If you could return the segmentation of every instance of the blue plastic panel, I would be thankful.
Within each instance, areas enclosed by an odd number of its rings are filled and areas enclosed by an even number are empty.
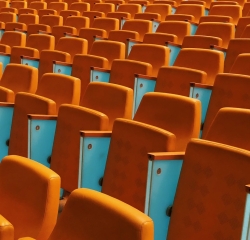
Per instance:
[[[205,16],[207,16],[209,15],[209,9],[205,9],[205,14],[204,12]]]
[[[48,158],[51,156],[52,152],[56,126],[57,121],[55,120],[47,120],[29,119],[28,124],[28,157],[50,168],[50,164],[48,162]]]
[[[168,44],[167,46],[169,47],[171,51],[170,54],[170,61],[169,65],[172,66],[173,66],[174,63],[181,49],[180,47],[174,45]]]
[[[0,41],[2,37],[5,31],[6,30],[0,30]]]
[[[3,71],[4,71],[8,63],[9,65],[10,61],[10,56],[2,55],[0,53],[0,62],[2,63],[3,67]]]
[[[198,25],[194,24],[191,24],[191,35],[195,35],[196,31],[197,31]]]
[[[160,23],[155,21],[152,21],[153,26],[152,27],[152,31],[153,33],[156,32],[157,29]]]
[[[95,36],[94,41],[103,40],[103,38],[96,37]]]
[[[171,14],[175,14],[176,10],[176,8],[172,6],[171,10]]]
[[[72,70],[72,66],[68,66],[57,64],[53,64],[53,73],[58,73],[66,75],[71,76]]]
[[[132,47],[136,44],[138,43],[128,40],[127,45],[127,55],[128,57],[130,53],[132,49]]]
[[[126,19],[121,19],[120,24],[121,24],[120,27],[122,29],[124,24],[126,21]]]
[[[154,223],[154,240],[166,240],[170,218],[166,214],[167,208],[173,205],[174,198],[182,166],[183,160],[181,159],[179,160],[169,160],[149,161],[148,171],[147,188],[146,196],[145,213],[153,219]]]
[[[81,188],[89,188],[97,191],[101,191],[101,186],[98,181],[104,176],[104,171],[105,169],[110,142],[110,137],[81,137],[80,148],[79,174],[78,187]]]
[[[190,90],[190,97],[196,99],[200,100],[201,101],[202,115],[201,122],[203,125],[206,117],[206,115],[209,104],[212,91],[211,89],[202,88],[196,87],[191,87]]]
[[[33,66],[31,67],[39,68],[39,60],[33,60],[22,58],[21,59],[21,64],[26,65]]]
[[[6,144],[6,140],[7,142],[10,138],[10,134],[12,122],[13,113],[14,107],[10,107],[2,106],[0,108],[0,127],[1,131],[0,138],[0,160],[1,162],[2,158],[8,155],[8,147]]]
[[[110,77],[110,73],[108,72],[103,72],[95,70],[91,70],[90,75],[90,82],[109,82]]]
[[[145,79],[136,77],[135,80],[134,91],[134,95],[133,112],[133,116],[132,116],[133,118],[137,110],[144,95],[145,94],[148,92],[154,92],[155,87],[156,83],[156,81],[152,80]]]
[[[250,194],[247,194],[246,201],[244,217],[243,223],[242,232],[241,240],[250,240]]]
[[[147,7],[148,6],[144,5],[142,7],[142,13],[144,13]]]

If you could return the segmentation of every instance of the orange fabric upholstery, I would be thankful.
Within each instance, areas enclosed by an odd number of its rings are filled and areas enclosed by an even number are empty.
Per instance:
[[[170,15],[166,16],[165,20],[190,20],[196,23],[198,23],[200,19],[200,17],[204,15],[205,9],[205,7],[201,5],[195,4],[182,4],[184,5],[179,5],[177,9],[176,10],[175,14]]]
[[[76,54],[87,54],[88,44],[88,43],[86,39],[76,38],[61,37],[63,38],[60,38],[55,48],[58,51],[67,52],[70,54],[71,58],[71,63],[73,59],[75,55]]]
[[[121,43],[127,44],[127,39],[132,39],[140,41],[138,40],[140,40],[140,36],[138,32],[134,31],[122,30],[117,31],[113,30],[115,31],[110,31],[109,36],[109,40],[123,42]]]
[[[136,44],[138,45],[134,45],[128,57],[129,60],[133,60],[150,63],[152,66],[152,76],[157,76],[160,67],[169,65],[169,57],[170,51],[168,47],[163,46],[148,44]],[[158,57],[156,59],[155,55],[156,56]]]
[[[75,27],[67,26],[54,26],[52,29],[52,34],[55,38],[56,46],[57,44],[61,38],[65,36],[65,33],[68,33],[76,35],[77,33],[77,29]]]
[[[105,17],[107,13],[110,12],[114,12],[115,10],[115,5],[111,3],[96,3],[93,8],[92,10],[95,11],[103,12],[105,15]]]
[[[191,138],[198,138],[200,130],[201,114],[201,103],[197,100],[191,99],[187,97],[177,95],[155,92],[153,93],[148,93],[143,96],[142,100],[134,118],[134,120],[152,125],[166,130],[172,133],[176,136],[176,144],[175,151],[185,151],[187,144]]]
[[[56,102],[57,106],[58,110],[60,106],[62,104],[71,104],[78,105],[80,100],[80,80],[77,78],[60,74],[52,73],[48,73],[43,75],[42,79],[40,80],[38,89],[36,93],[38,95],[40,95],[51,99]]]
[[[69,16],[66,20],[65,25],[67,26],[71,26],[76,28],[77,30],[77,34],[79,34],[79,30],[82,28],[89,28],[90,24],[89,18],[81,16]]]
[[[0,101],[3,102],[11,102],[13,103],[15,99],[15,95],[19,92],[24,92],[35,93],[37,89],[38,83],[38,71],[36,68],[24,65],[18,64],[8,64],[4,72],[0,82]]]
[[[89,130],[104,131],[108,129],[109,121],[108,117],[103,113],[90,109],[84,107],[68,105],[62,105],[59,109],[57,124],[53,148],[51,158],[51,169],[58,173],[61,177],[62,181],[61,187],[69,192],[72,191],[78,187],[79,160],[79,156],[80,142],[79,140],[80,136],[80,130]]]
[[[108,68],[109,64],[108,60],[104,57],[96,56],[92,55],[88,55],[76,54],[73,61],[72,74],[72,76],[79,78],[81,81],[81,94],[83,95],[85,92],[88,85],[90,81],[90,68],[93,66],[101,68]]]
[[[19,13],[20,15],[23,14],[27,13],[36,14],[39,12],[37,11],[41,9],[45,9],[47,8],[47,4],[46,2],[34,1],[35,2],[31,2],[29,5],[29,8],[27,8],[19,9]]]
[[[217,113],[222,107],[232,107],[243,108],[250,109],[250,103],[248,100],[248,92],[247,90],[250,84],[250,78],[249,76],[234,74],[218,74],[215,81],[207,112],[203,130],[203,137],[206,138],[207,133],[211,124]]]
[[[30,236],[38,240],[47,239],[51,233],[56,223],[58,209],[60,189],[60,177],[51,170],[33,160],[18,156],[11,155],[4,158],[0,165],[0,192],[1,198],[0,209],[1,215],[9,221],[14,227],[15,240],[21,237]]]
[[[85,2],[75,2],[71,4],[69,8],[71,10],[75,10],[79,11],[81,16],[82,16],[83,12],[86,11],[90,11],[90,4]]]
[[[122,30],[123,31],[134,31],[139,33],[139,39],[141,42],[143,38],[146,33],[151,32],[152,32],[152,22],[147,20],[140,20],[136,19],[138,20],[127,20],[124,24]]]
[[[139,4],[134,4],[128,3],[130,4],[126,3],[128,4],[120,4],[118,8],[117,12],[125,12],[130,13],[132,19],[133,17],[134,19],[135,14],[141,12],[142,12],[142,6]]]
[[[50,33],[53,26],[61,26],[63,23],[63,18],[61,16],[51,15],[43,15],[45,16],[40,16],[40,23],[38,24],[29,24],[27,28],[28,34],[28,35],[33,34],[39,33],[38,32],[39,30],[44,31]]]
[[[188,145],[185,155],[173,206],[167,240],[194,239],[240,239],[241,236],[246,194],[244,190],[244,185],[250,181],[248,168],[250,167],[250,152],[245,150],[226,145],[216,143],[198,139],[193,139]]]
[[[144,43],[154,44],[166,46],[166,42],[178,43],[178,39],[176,35],[172,34],[164,33],[160,33],[157,32],[153,33],[149,33],[144,35],[143,42]]]
[[[176,94],[189,97],[190,93],[190,84],[191,82],[200,83],[206,84],[207,75],[204,71],[188,68],[182,67],[171,66],[167,67],[161,67],[158,72],[156,84],[155,88],[155,92],[162,92]]]
[[[16,20],[17,18],[15,13],[7,12],[0,12],[0,22],[6,23],[9,22],[16,22]]]
[[[210,10],[209,15],[219,15],[225,16],[232,17],[233,21],[234,24],[237,25],[237,23],[240,17],[242,17],[242,7],[238,5],[216,5],[218,6],[213,6]]]
[[[12,49],[10,61],[12,63],[21,63],[21,56],[28,56],[32,57],[39,58],[40,54],[42,50],[54,50],[55,43],[55,39],[54,36],[50,35],[40,34],[33,34],[29,36],[27,40],[26,47],[13,47]]]
[[[53,50],[54,51],[48,50],[43,50],[40,55],[39,74],[39,81],[43,75],[43,74],[48,73],[52,73],[53,71],[53,61],[59,61],[68,63],[71,61],[71,57],[70,54],[65,52]]]
[[[244,31],[246,26],[250,24],[250,16],[245,16],[247,17],[243,17],[239,18],[237,25],[235,36],[236,38],[240,38],[242,35]]]
[[[26,35],[23,33],[11,31],[7,32],[5,32],[2,37],[1,40],[0,48],[0,52],[6,53],[10,53],[13,46],[20,46],[24,47],[26,43]]]
[[[5,27],[5,31],[12,31],[16,28],[22,29],[23,30],[27,30],[27,26],[30,24],[37,24],[39,23],[39,19],[38,15],[34,14],[20,14],[18,18],[18,22],[15,23],[15,22],[6,23]]]
[[[28,134],[27,114],[35,114],[56,115],[56,103],[53,101],[44,97],[38,96],[34,94],[28,93],[21,93],[17,93],[16,95],[14,109],[10,138],[9,147],[9,154],[14,154],[22,156],[27,157],[28,149],[27,143],[28,143]],[[22,139],[22,141],[19,140]]]
[[[1,215],[0,216],[0,234],[1,240],[14,240],[14,228],[12,224],[5,218]]]
[[[229,42],[233,37],[234,39],[235,31],[235,27],[233,24],[229,23],[220,23],[216,22],[218,23],[200,23],[198,27],[194,37],[192,36],[186,37],[185,40],[188,39],[189,38],[192,42],[192,39],[194,39],[198,36],[211,36],[216,37],[221,39],[222,41],[221,47],[226,48],[228,47]],[[186,40],[185,42],[184,40],[182,48],[183,47],[192,47],[191,45],[187,46]],[[214,44],[211,42],[212,43],[205,48],[209,49],[210,47],[210,45],[217,45],[219,44]],[[198,39],[201,40],[201,39],[202,38]],[[195,44],[192,45],[195,46]]]
[[[154,37],[155,36],[161,33],[167,34],[167,35],[170,39],[170,40],[165,39],[167,40],[165,42],[167,41],[174,42],[178,44],[182,44],[184,36],[190,35],[190,25],[188,22],[174,21],[165,21],[160,23],[156,31],[156,33],[146,33],[144,36],[143,42],[146,43],[153,43],[157,44],[157,42],[155,42]],[[175,40],[173,41],[169,41],[172,39],[171,38]],[[148,39],[152,39],[151,41]],[[175,38],[176,36],[176,40]]]
[[[107,37],[107,33],[106,31],[102,29],[88,28],[84,28],[80,29],[79,33],[79,37],[87,40],[88,42],[88,52],[89,52],[91,48],[94,41],[94,36],[99,36],[105,38]]]
[[[93,55],[105,57],[109,62],[108,70],[109,68],[110,70],[113,60],[116,59],[125,59],[125,46],[123,43],[112,41],[103,40],[99,40],[94,42],[90,51],[90,54]]]
[[[195,35],[193,36],[186,36],[183,41],[182,48],[193,48],[210,49],[212,44],[213,47],[214,45],[217,46],[221,47],[223,43],[222,39],[218,37],[210,36],[199,35]]]
[[[80,16],[80,12],[79,12],[76,10],[63,10],[61,11],[60,12],[60,16],[64,17],[63,18],[64,25],[67,26],[66,21],[69,16]]]
[[[136,13],[134,17],[136,19],[142,19],[149,20],[156,19],[160,21],[164,21],[166,16],[171,14],[171,5],[163,4],[151,4],[147,6],[145,12],[143,13]],[[158,16],[159,17],[154,17],[154,14],[157,14]]]
[[[195,49],[187,48],[181,50],[173,66],[184,67],[199,70],[201,70],[207,73],[207,75],[206,84],[213,85],[216,75],[223,72],[224,62],[224,54],[221,52],[211,50],[203,49]]]
[[[85,107],[99,111],[107,115],[109,120],[108,130],[112,130],[114,122],[116,118],[125,118],[130,119],[132,118],[133,98],[133,93],[132,89],[122,86],[109,83],[93,82],[88,85],[86,92],[82,97],[80,104]]]
[[[233,18],[229,16],[219,15],[209,15],[207,16],[201,16],[199,23],[206,22],[219,22],[234,23]]]
[[[54,230],[49,239],[50,240],[54,240],[59,239],[63,240],[70,239],[93,239],[91,240],[107,239],[111,240],[118,239],[123,240],[127,239],[134,240],[153,240],[153,221],[147,216],[145,214],[122,202],[105,194],[88,189],[76,189],[70,196],[63,212]],[[79,214],[79,219],[74,217]],[[78,214],[81,208],[82,213]]]
[[[250,54],[248,53],[241,53],[243,54],[239,54],[234,63],[231,69],[230,68],[230,73],[241,74],[250,76],[250,70],[247,63],[249,62],[250,58]]]
[[[146,186],[148,162],[147,153],[150,152],[162,152],[175,151],[175,144],[176,138],[174,134],[159,128],[146,124],[135,121],[123,119],[117,119],[114,123],[107,162],[103,179],[102,192],[118,199],[136,208],[141,211],[144,211],[145,203]]]
[[[227,54],[225,60],[224,72],[226,73],[230,72],[231,69],[238,55],[242,53],[250,53],[250,39],[242,39],[238,38],[236,39],[232,39],[229,43],[228,49],[227,50]]]
[[[102,29],[106,31],[108,35],[111,30],[118,30],[119,28],[119,21],[118,19],[108,18],[97,18],[93,20],[92,28]]]
[[[128,87],[132,89],[134,89],[134,84],[135,74],[138,74],[151,75],[152,71],[152,65],[148,63],[138,61],[130,60],[114,60],[111,69],[110,79],[110,83],[113,83]]]
[[[90,27],[92,27],[93,23],[96,18],[104,18],[105,16],[106,15],[102,12],[94,11],[86,11],[82,13],[82,16],[89,18],[90,22]]]
[[[208,131],[205,139],[211,141],[219,142],[225,144],[245,149],[249,151],[250,149],[250,145],[247,140],[250,133],[250,128],[249,130],[248,124],[250,120],[250,110],[241,108],[231,108],[227,107],[225,108],[221,108],[218,112],[213,121]]]

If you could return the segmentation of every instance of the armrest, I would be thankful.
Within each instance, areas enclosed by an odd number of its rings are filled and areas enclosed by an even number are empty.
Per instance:
[[[173,66],[174,63],[182,47],[180,44],[172,43],[174,42],[166,42],[166,46],[170,48],[170,59],[169,66]]]
[[[250,221],[250,184],[249,184],[245,186],[245,190],[247,194],[246,197],[245,209],[243,221],[242,231],[241,240],[248,240],[249,238],[250,231],[249,227]]]
[[[39,59],[37,58],[26,56],[21,56],[21,64],[26,65],[33,66],[31,67],[39,68]]]
[[[66,32],[64,34],[65,37],[80,37],[78,35]]]
[[[58,73],[66,75],[71,76],[72,70],[72,64],[58,61],[53,61],[53,73]]]
[[[147,183],[146,192],[145,213],[153,219],[154,223],[154,239],[164,239],[168,230],[169,220],[170,222],[170,216],[167,211],[173,204],[174,199],[179,178],[183,162],[184,152],[162,152],[160,153],[149,153],[148,156],[149,161],[148,166]]]
[[[227,51],[227,49],[225,48],[213,45],[212,46],[211,44],[210,49],[217,51],[223,52],[224,53],[224,57],[226,57]]]
[[[191,25],[191,35],[195,35],[196,32],[199,24],[187,19],[185,21],[190,23]]]
[[[44,115],[32,114],[28,114],[28,157],[48,167],[50,166],[50,159],[52,151],[54,139],[57,120],[57,116],[55,115]]]
[[[11,89],[3,87],[4,86],[0,86],[0,101],[4,102],[13,103],[14,103],[15,99],[15,93]]]
[[[88,188],[93,189],[97,191],[101,191],[102,185],[102,181],[106,164],[109,148],[111,137],[112,131],[80,131],[80,160],[79,165],[78,188]]]
[[[10,62],[10,58],[11,54],[7,54],[7,53],[0,52],[0,61],[2,64],[2,71],[4,72],[5,69],[8,63],[9,65]]]
[[[95,35],[94,38],[96,40],[107,40],[109,39],[101,36]]]
[[[45,31],[39,30],[38,33],[40,34],[44,34],[51,35],[53,34]]]
[[[0,161],[3,160],[1,159],[7,155],[8,155],[8,150],[10,135],[12,122],[14,107],[14,103],[12,103],[0,102],[0,127],[1,131],[0,138]]]
[[[189,97],[197,99],[201,101],[202,113],[201,126],[203,126],[206,116],[207,110],[209,105],[210,99],[212,92],[213,86],[199,83],[190,83],[190,95]]]
[[[133,116],[131,117],[135,118],[134,117],[142,99],[144,95],[148,92],[154,92],[155,87],[157,78],[145,75],[139,74],[135,74],[134,94],[133,112]]]
[[[98,35],[94,35],[94,37],[93,35],[94,41],[103,40],[108,40],[108,38],[104,38],[104,37]]]
[[[104,69],[103,68],[91,67],[90,70],[90,82],[109,82],[110,76],[110,70]]]
[[[27,34],[27,30],[23,30],[18,28],[14,28],[14,31],[19,32],[26,34]]]
[[[5,218],[1,215],[0,216],[0,225],[1,239],[5,239],[14,240],[14,228],[12,224]]]

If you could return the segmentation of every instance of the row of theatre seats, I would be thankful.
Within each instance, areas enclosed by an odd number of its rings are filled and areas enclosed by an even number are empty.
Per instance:
[[[119,5],[117,11],[94,18],[90,9],[75,17],[56,13],[40,17],[40,23],[21,20],[33,16],[38,17],[40,11],[20,14],[21,8],[5,13],[7,5],[1,9],[2,38],[0,44],[1,77],[0,86],[0,157],[2,161],[0,165],[0,240],[65,239],[177,240],[188,239],[248,239],[249,227],[249,192],[249,185],[250,149],[249,141],[250,131],[250,74],[248,64],[250,60],[250,40],[247,34],[250,17],[242,17],[242,3],[212,6],[208,16],[204,16],[209,4],[189,1],[193,4],[181,4],[173,11],[173,5],[159,3],[159,7],[164,9],[165,15],[152,17],[150,7],[157,4],[147,5],[145,13],[123,16],[119,15],[120,8],[132,5],[142,9],[141,4],[128,3]],[[61,216],[57,219],[58,205]],[[97,3],[92,10],[98,12]],[[238,17],[234,15],[236,8],[239,13]],[[11,15],[13,21],[5,20]]]

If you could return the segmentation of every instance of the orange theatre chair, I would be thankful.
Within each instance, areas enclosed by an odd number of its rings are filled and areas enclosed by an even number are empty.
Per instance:
[[[167,222],[165,213],[166,208],[163,215],[159,215],[157,210],[152,208],[148,203],[154,200],[149,195],[151,180],[147,180],[147,176],[152,176],[151,167],[148,161],[147,152],[167,152],[170,154],[178,154],[177,151],[185,151],[187,143],[189,142],[191,137],[197,137],[199,133],[200,123],[200,102],[191,100],[190,98],[176,95],[161,93],[150,93],[145,96],[135,117],[134,121],[122,119],[115,120],[108,153],[101,161],[107,161],[103,177],[99,170],[95,171],[91,171],[89,167],[85,164],[90,161],[93,166],[102,159],[92,158],[90,154],[96,153],[100,157],[104,151],[104,146],[99,144],[108,136],[99,137],[99,142],[93,142],[96,138],[92,135],[94,132],[83,131],[81,148],[85,149],[85,144],[87,140],[91,140],[92,148],[90,151],[80,158],[80,164],[79,187],[85,187],[95,189],[121,200],[146,213],[151,217],[155,223],[155,239],[160,239],[157,237],[161,232],[165,232],[166,237]],[[172,177],[163,185],[175,188],[178,180],[179,172],[182,163],[180,161],[164,169],[171,172]],[[172,193],[166,197],[165,193],[155,191],[156,200],[174,199]],[[186,109],[188,114],[184,114],[186,118],[183,119],[183,114],[174,114],[177,104],[180,109]],[[162,203],[157,206],[162,207]],[[152,113],[149,117],[148,112]],[[164,222],[160,221],[165,218]]]
[[[80,29],[79,33],[79,37],[82,38],[86,39],[88,42],[88,52],[90,51],[92,46],[93,42],[101,37],[101,38],[105,38],[109,36],[109,33],[113,30],[118,30],[119,28],[119,23],[118,19],[106,18],[95,18],[91,28],[84,28]]]
[[[90,82],[91,77],[90,75],[92,67],[102,68],[110,70],[114,59],[125,59],[125,46],[123,43],[112,41],[100,40],[94,42],[90,51],[89,54],[76,54],[73,60],[73,64],[63,63],[58,61],[54,61],[53,72],[67,75],[71,75],[80,79],[81,81],[81,91],[82,97],[85,92],[87,87]],[[100,76],[95,76],[96,80],[98,80]]]
[[[30,3],[28,8],[19,9],[19,15],[24,14],[38,14],[38,11],[41,9],[46,9],[47,7],[47,2],[34,1]]]
[[[2,156],[6,156],[8,151],[11,154],[18,154],[27,157],[28,153],[28,121],[27,114],[32,114],[55,115],[57,114],[59,106],[64,103],[75,104],[79,104],[80,96],[80,79],[75,78],[58,74],[45,74],[39,82],[39,86],[36,94],[20,92],[16,94],[15,103],[5,103],[1,104],[1,131],[5,134],[1,134],[1,147],[0,152]]]
[[[44,116],[30,115],[29,125],[31,129],[29,139],[29,157],[47,166],[51,163],[51,168],[61,176],[62,180],[62,187],[66,193],[72,191],[78,187],[78,182],[79,162],[80,152],[79,154],[80,143],[79,139],[81,130],[91,130],[96,132],[103,131],[112,130],[115,119],[119,117],[130,119],[132,118],[132,112],[133,94],[131,89],[114,84],[102,83],[90,83],[85,93],[80,102],[81,106],[63,105],[59,108],[58,118],[53,118],[49,119]],[[35,124],[43,127],[39,132],[34,129]],[[56,123],[56,129],[52,129],[51,126],[52,122]],[[107,142],[105,141],[102,143],[106,146]],[[48,141],[50,142],[51,146],[49,146]],[[106,163],[99,163],[102,165]]]
[[[202,123],[204,123],[206,114],[207,106],[208,102],[201,101],[207,96],[203,96],[200,92],[192,92],[193,88],[189,86],[191,83],[204,84],[209,85],[208,88],[211,88],[211,84],[212,86],[218,73],[222,73],[224,66],[224,58],[223,53],[209,50],[205,49],[192,49],[187,48],[181,50],[173,66],[160,67],[157,77],[147,76],[138,74],[135,76],[134,97],[134,115],[139,106],[142,98],[146,92],[163,92],[188,96],[198,97],[202,103]],[[210,64],[207,64],[208,60]]]
[[[40,18],[39,24],[29,24],[27,28],[27,33],[28,35],[32,34],[36,34],[40,32],[38,31],[43,31],[49,33],[51,33],[51,31],[54,26],[59,26],[63,25],[63,20],[62,16],[52,15],[45,15],[41,17]]]
[[[62,37],[56,45],[54,50],[42,50],[40,55],[40,59],[23,56],[21,62],[22,64],[29,65],[33,66],[39,69],[39,80],[43,75],[45,73],[53,72],[53,65],[54,61],[58,61],[67,63],[71,63],[72,62],[75,55],[76,54],[85,54],[87,53],[88,43],[87,45],[87,40],[78,38],[72,38]]]
[[[0,195],[1,199],[0,208],[1,234],[1,239],[18,239],[29,236],[38,240],[47,239],[51,233],[56,223],[57,219],[60,189],[60,177],[51,170],[34,161],[23,157],[11,155],[4,158],[0,165]]]

